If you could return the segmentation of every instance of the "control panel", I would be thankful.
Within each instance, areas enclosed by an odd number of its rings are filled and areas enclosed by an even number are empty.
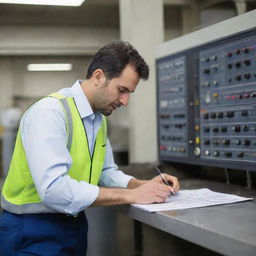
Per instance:
[[[159,93],[160,97],[159,106],[159,126],[161,130],[160,143],[160,149],[163,153],[163,154],[171,152],[172,155],[177,156],[188,156],[187,137],[187,95],[186,76],[185,57],[181,56],[173,59],[166,58],[158,64],[159,84]]]
[[[174,54],[163,57],[156,60],[158,93],[158,127],[159,159],[165,161],[179,162],[230,168],[256,170],[256,35],[256,30],[252,29],[223,39],[218,40]]]

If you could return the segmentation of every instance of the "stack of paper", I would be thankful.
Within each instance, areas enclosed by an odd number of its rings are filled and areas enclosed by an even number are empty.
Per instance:
[[[214,192],[206,188],[201,189],[191,190],[180,190],[175,196],[171,196],[167,199],[165,203],[161,203],[151,204],[147,205],[133,204],[133,206],[144,209],[145,210],[151,212],[171,210],[175,210],[193,208],[209,206],[216,205],[227,204],[249,200],[253,200],[253,198],[247,198],[225,193]]]

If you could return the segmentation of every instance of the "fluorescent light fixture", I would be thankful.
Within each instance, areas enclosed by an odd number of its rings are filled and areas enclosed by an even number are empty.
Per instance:
[[[72,64],[68,63],[48,63],[46,64],[28,64],[27,66],[27,70],[30,71],[68,71],[72,70]]]
[[[79,6],[86,0],[0,0],[0,3],[13,4],[20,4],[37,5],[49,5],[66,6]]]

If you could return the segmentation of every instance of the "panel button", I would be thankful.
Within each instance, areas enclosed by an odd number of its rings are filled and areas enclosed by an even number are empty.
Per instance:
[[[249,146],[251,142],[249,141],[251,140],[245,139],[243,143],[243,145],[248,146]]]
[[[227,127],[222,127],[221,130],[221,132],[227,132]]]
[[[217,118],[221,118],[220,119],[224,117],[224,113],[223,112],[219,112],[216,114]]]
[[[232,152],[224,152],[224,155],[227,157],[232,157]]]
[[[243,127],[243,131],[249,131],[249,125],[244,125]]]
[[[219,128],[217,127],[215,127],[211,130],[215,133],[219,132]]]
[[[235,145],[241,145],[241,140],[237,139],[233,142],[235,142]]]
[[[244,157],[244,153],[243,152],[239,152],[237,155],[237,157],[242,158]]]
[[[241,67],[241,62],[236,62],[235,65],[238,69],[239,68]]]
[[[230,118],[234,117],[234,112],[233,111],[230,111],[226,112],[225,116],[226,114],[226,117]]]
[[[205,127],[204,130],[204,132],[208,132],[206,133],[210,132],[210,128],[209,127]]]
[[[219,145],[219,140],[218,139],[214,139],[213,142],[214,145]]]
[[[239,81],[241,80],[241,75],[236,75],[235,78],[238,82]]]
[[[244,59],[244,63],[247,67],[248,66],[251,64],[251,60],[247,59],[245,61]]]
[[[241,129],[240,125],[236,125],[232,127],[232,130],[236,132],[240,132],[241,130]]]
[[[226,139],[222,141],[222,144],[225,145],[230,145],[230,140]]]
[[[220,156],[219,155],[219,151],[214,151],[213,155],[216,157]]]
[[[209,118],[209,114],[208,113],[204,113],[203,115],[204,119],[208,119]]]
[[[211,113],[210,116],[213,120],[214,119],[216,118],[216,113]]]
[[[206,139],[206,141],[205,139],[203,143],[206,145],[210,145],[210,140]]]
[[[248,110],[245,110],[241,111],[241,116],[248,116],[249,113]]]

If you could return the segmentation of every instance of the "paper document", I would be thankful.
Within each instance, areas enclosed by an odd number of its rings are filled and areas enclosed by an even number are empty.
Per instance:
[[[171,196],[167,199],[165,203],[159,203],[151,204],[147,205],[133,204],[133,206],[144,209],[145,210],[151,212],[171,210],[187,209],[192,208],[202,207],[216,205],[226,204],[244,201],[253,200],[253,198],[247,198],[234,195],[230,194],[221,193],[212,191],[206,188],[191,190],[180,190],[175,196]]]

